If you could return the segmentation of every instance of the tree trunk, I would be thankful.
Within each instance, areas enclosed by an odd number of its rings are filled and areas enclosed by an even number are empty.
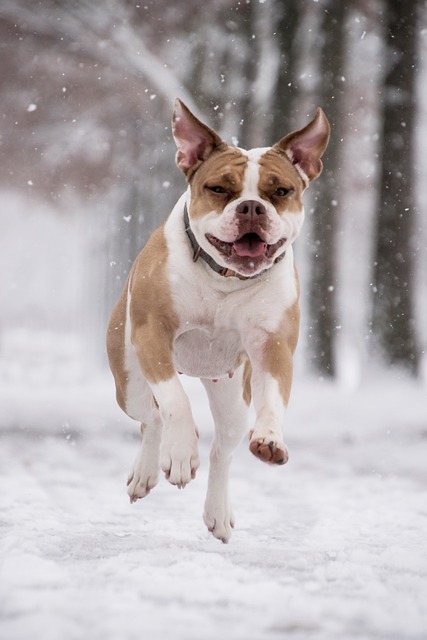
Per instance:
[[[417,54],[417,1],[408,4],[399,0],[388,0],[385,9],[386,72],[383,89],[383,127],[380,142],[380,179],[374,271],[372,327],[374,335],[385,359],[390,364],[400,364],[416,375],[419,363],[419,353],[414,318],[414,266],[415,256],[412,244],[414,218],[416,214],[414,170],[415,89]]]
[[[297,46],[299,42],[297,37],[300,15],[298,0],[276,0],[274,9],[276,13],[275,19],[276,27],[276,37],[278,41],[280,62],[278,69],[271,114],[269,120],[270,129],[268,139],[272,143],[279,140],[287,133],[297,128],[299,120],[295,106],[298,98],[298,85],[296,77],[296,71],[298,56]]]
[[[317,92],[319,103],[324,110],[330,122],[332,130],[331,138],[324,159],[324,172],[312,188],[314,195],[314,212],[310,221],[311,227],[311,268],[309,292],[310,336],[312,341],[313,363],[314,367],[320,374],[333,377],[335,372],[334,340],[337,314],[336,309],[336,212],[339,202],[340,151],[343,136],[342,115],[342,107],[345,84],[343,80],[345,65],[345,19],[347,15],[348,3],[330,0],[322,5],[322,20],[319,32],[320,84]]]

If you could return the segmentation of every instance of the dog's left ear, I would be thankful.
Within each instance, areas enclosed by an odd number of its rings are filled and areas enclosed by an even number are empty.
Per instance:
[[[172,122],[172,131],[178,150],[176,156],[176,160],[177,164],[182,170],[186,174],[187,178],[209,157],[213,150],[225,144],[215,132],[198,120],[180,100],[176,99],[174,107]]]
[[[330,135],[330,125],[322,109],[318,108],[315,116],[311,122],[302,129],[289,134],[272,147],[283,154],[283,151],[297,169],[306,185],[320,175],[323,165],[321,158],[327,146]]]

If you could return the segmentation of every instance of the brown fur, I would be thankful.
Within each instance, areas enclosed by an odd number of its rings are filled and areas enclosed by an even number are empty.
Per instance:
[[[178,319],[173,310],[172,300],[166,270],[168,253],[163,226],[154,232],[143,251],[139,255],[134,266],[132,274],[132,294],[130,310],[132,329],[131,341],[135,345],[140,365],[144,375],[149,383],[156,383],[170,379],[175,373],[172,357],[172,348],[174,336],[179,323]],[[157,287],[151,286],[154,281]]]
[[[285,405],[287,406],[289,400],[292,382],[293,360],[292,356],[296,348],[299,331],[299,322],[300,312],[298,302],[295,302],[290,309],[285,311],[278,331],[269,335],[264,346],[263,363],[265,370],[273,376],[278,382],[281,395]]]
[[[191,212],[191,218],[194,219],[206,215],[206,211],[212,210],[222,212],[226,203],[226,196],[210,192],[207,186],[223,186],[232,196],[231,200],[240,196],[243,186],[244,173],[247,166],[248,160],[238,148],[226,147],[225,150],[217,150],[201,165],[197,172],[197,179],[190,180],[192,193]]]
[[[252,398],[251,383],[252,367],[249,359],[247,358],[244,363],[243,384],[243,398],[248,407],[249,406]]]
[[[197,172],[197,179],[190,180],[192,195],[191,216],[193,220],[205,215],[207,210],[211,210],[221,212],[226,204],[240,197],[243,186],[244,174],[249,160],[239,149],[228,147],[226,149],[216,150],[200,167]],[[302,207],[302,194],[304,190],[304,184],[299,174],[290,161],[284,154],[273,148],[260,158],[260,173],[259,192],[262,197],[273,204],[279,213],[286,211],[298,213]],[[274,196],[274,192],[279,187],[289,188],[290,192],[286,198],[279,198]],[[208,187],[221,186],[226,190],[227,194],[217,194],[209,191]]]
[[[304,190],[304,185],[300,176],[292,164],[285,156],[280,154],[273,148],[261,157],[259,161],[260,167],[260,171],[259,192],[261,197],[272,202],[278,212],[281,213],[285,211],[299,213],[302,207],[302,194]],[[291,190],[289,194],[286,198],[280,198],[274,197],[274,191],[279,187],[284,187]]]
[[[309,181],[318,176],[322,166],[320,158],[328,142],[329,126],[322,111],[302,130],[288,135],[271,148],[244,151],[226,145],[216,133],[199,120],[177,99],[173,117],[173,132],[177,147],[176,160],[192,189],[188,210],[190,221],[196,221],[193,234],[187,227],[188,242],[185,247],[185,226],[187,219],[183,195],[173,211],[166,239],[164,225],[155,231],[133,265],[127,284],[113,312],[108,329],[107,342],[110,364],[116,382],[118,403],[124,411],[141,421],[141,447],[128,480],[128,493],[132,502],[147,495],[157,483],[160,468],[171,483],[182,488],[194,478],[200,462],[197,443],[197,430],[188,399],[176,376],[175,365],[186,373],[226,379],[218,385],[206,384],[215,425],[215,437],[211,453],[204,521],[213,535],[226,543],[230,537],[234,519],[228,495],[228,475],[232,451],[241,440],[246,428],[246,405],[250,404],[253,390],[256,420],[250,435],[250,452],[268,464],[284,464],[288,457],[281,430],[281,404],[288,404],[292,379],[292,357],[298,340],[299,316],[299,285],[293,282],[290,250],[282,267],[270,265],[278,250],[294,240],[302,220],[302,194]],[[237,271],[219,268],[193,239],[197,231],[221,251]],[[271,266],[277,273],[262,275],[258,285],[241,282]],[[205,232],[217,228],[233,238],[233,244]],[[191,265],[191,249],[200,263]],[[280,224],[275,212],[289,217]],[[289,290],[281,301],[279,292],[288,286]],[[225,378],[239,370],[233,383]],[[233,285],[219,275],[236,279]],[[178,276],[183,265],[186,279]],[[280,237],[289,228],[292,236]],[[223,211],[225,215],[222,222],[217,220]]]
[[[134,264],[127,283],[113,311],[107,331],[107,347],[109,358],[109,363],[115,379],[117,400],[120,407],[126,412],[127,373],[125,369],[125,356],[124,352],[127,294],[130,278],[131,288],[131,299],[130,312],[132,323],[132,332],[131,339],[136,348],[139,361],[144,375],[149,382],[154,383],[168,379],[175,374],[172,359],[172,345],[175,332],[179,322],[173,311],[172,301],[167,278],[167,248],[162,226],[153,233],[144,249],[137,258]],[[155,288],[151,287],[153,281],[159,285]]]
[[[127,290],[128,286],[126,285],[118,301],[113,310],[109,323],[107,331],[107,349],[109,364],[115,380],[117,401],[122,410],[126,412],[126,388],[127,384],[126,373],[124,366],[125,330]]]

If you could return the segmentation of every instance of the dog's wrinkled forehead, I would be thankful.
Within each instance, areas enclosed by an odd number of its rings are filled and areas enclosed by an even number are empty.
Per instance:
[[[300,176],[290,161],[271,147],[247,150],[229,146],[226,148],[214,151],[192,176],[190,180],[192,199],[192,217],[206,213],[210,210],[215,210],[219,212],[224,208],[225,202],[216,191],[224,190],[228,196],[227,203],[232,202],[240,198],[265,200],[270,201],[272,193],[278,188],[283,188],[293,192],[294,197],[286,202],[286,207],[297,210],[301,208],[300,200],[304,187]],[[206,198],[210,203],[210,207],[206,208]],[[280,211],[284,202],[276,207]]]
[[[199,187],[227,185],[234,191],[242,190],[243,186],[244,177],[248,164],[248,158],[244,151],[238,148],[229,146],[224,150],[216,150],[211,155],[199,168],[190,182],[192,189]]]

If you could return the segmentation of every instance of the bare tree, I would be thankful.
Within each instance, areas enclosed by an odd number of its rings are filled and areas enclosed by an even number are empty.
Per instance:
[[[377,212],[376,250],[374,268],[374,288],[372,318],[373,332],[388,363],[402,365],[416,375],[419,362],[419,348],[414,319],[414,274],[415,254],[412,244],[414,220],[417,215],[414,178],[414,151],[416,72],[417,68],[417,32],[419,1],[415,0],[409,4],[399,0],[389,0],[384,5],[384,64],[385,72],[382,91],[382,129],[379,147],[380,177]]]
[[[275,38],[278,43],[278,65],[274,81],[273,99],[269,123],[270,127],[269,138],[272,141],[278,140],[287,131],[292,131],[299,127],[300,123],[297,117],[296,103],[299,96],[299,90],[296,72],[298,61],[301,54],[301,46],[299,34],[299,28],[302,14],[301,5],[297,0],[276,0],[274,7],[275,17]]]
[[[311,322],[310,332],[313,348],[313,365],[317,371],[326,376],[334,376],[336,367],[334,349],[335,328],[337,323],[336,298],[336,214],[339,196],[341,165],[340,151],[342,138],[342,108],[344,91],[346,19],[348,12],[349,3],[326,0],[321,5],[321,21],[319,28],[318,44],[320,72],[316,94],[331,124],[332,133],[329,145],[324,158],[324,172],[319,180],[314,186],[314,212],[310,221],[311,227],[311,276],[309,286],[309,307]]]

